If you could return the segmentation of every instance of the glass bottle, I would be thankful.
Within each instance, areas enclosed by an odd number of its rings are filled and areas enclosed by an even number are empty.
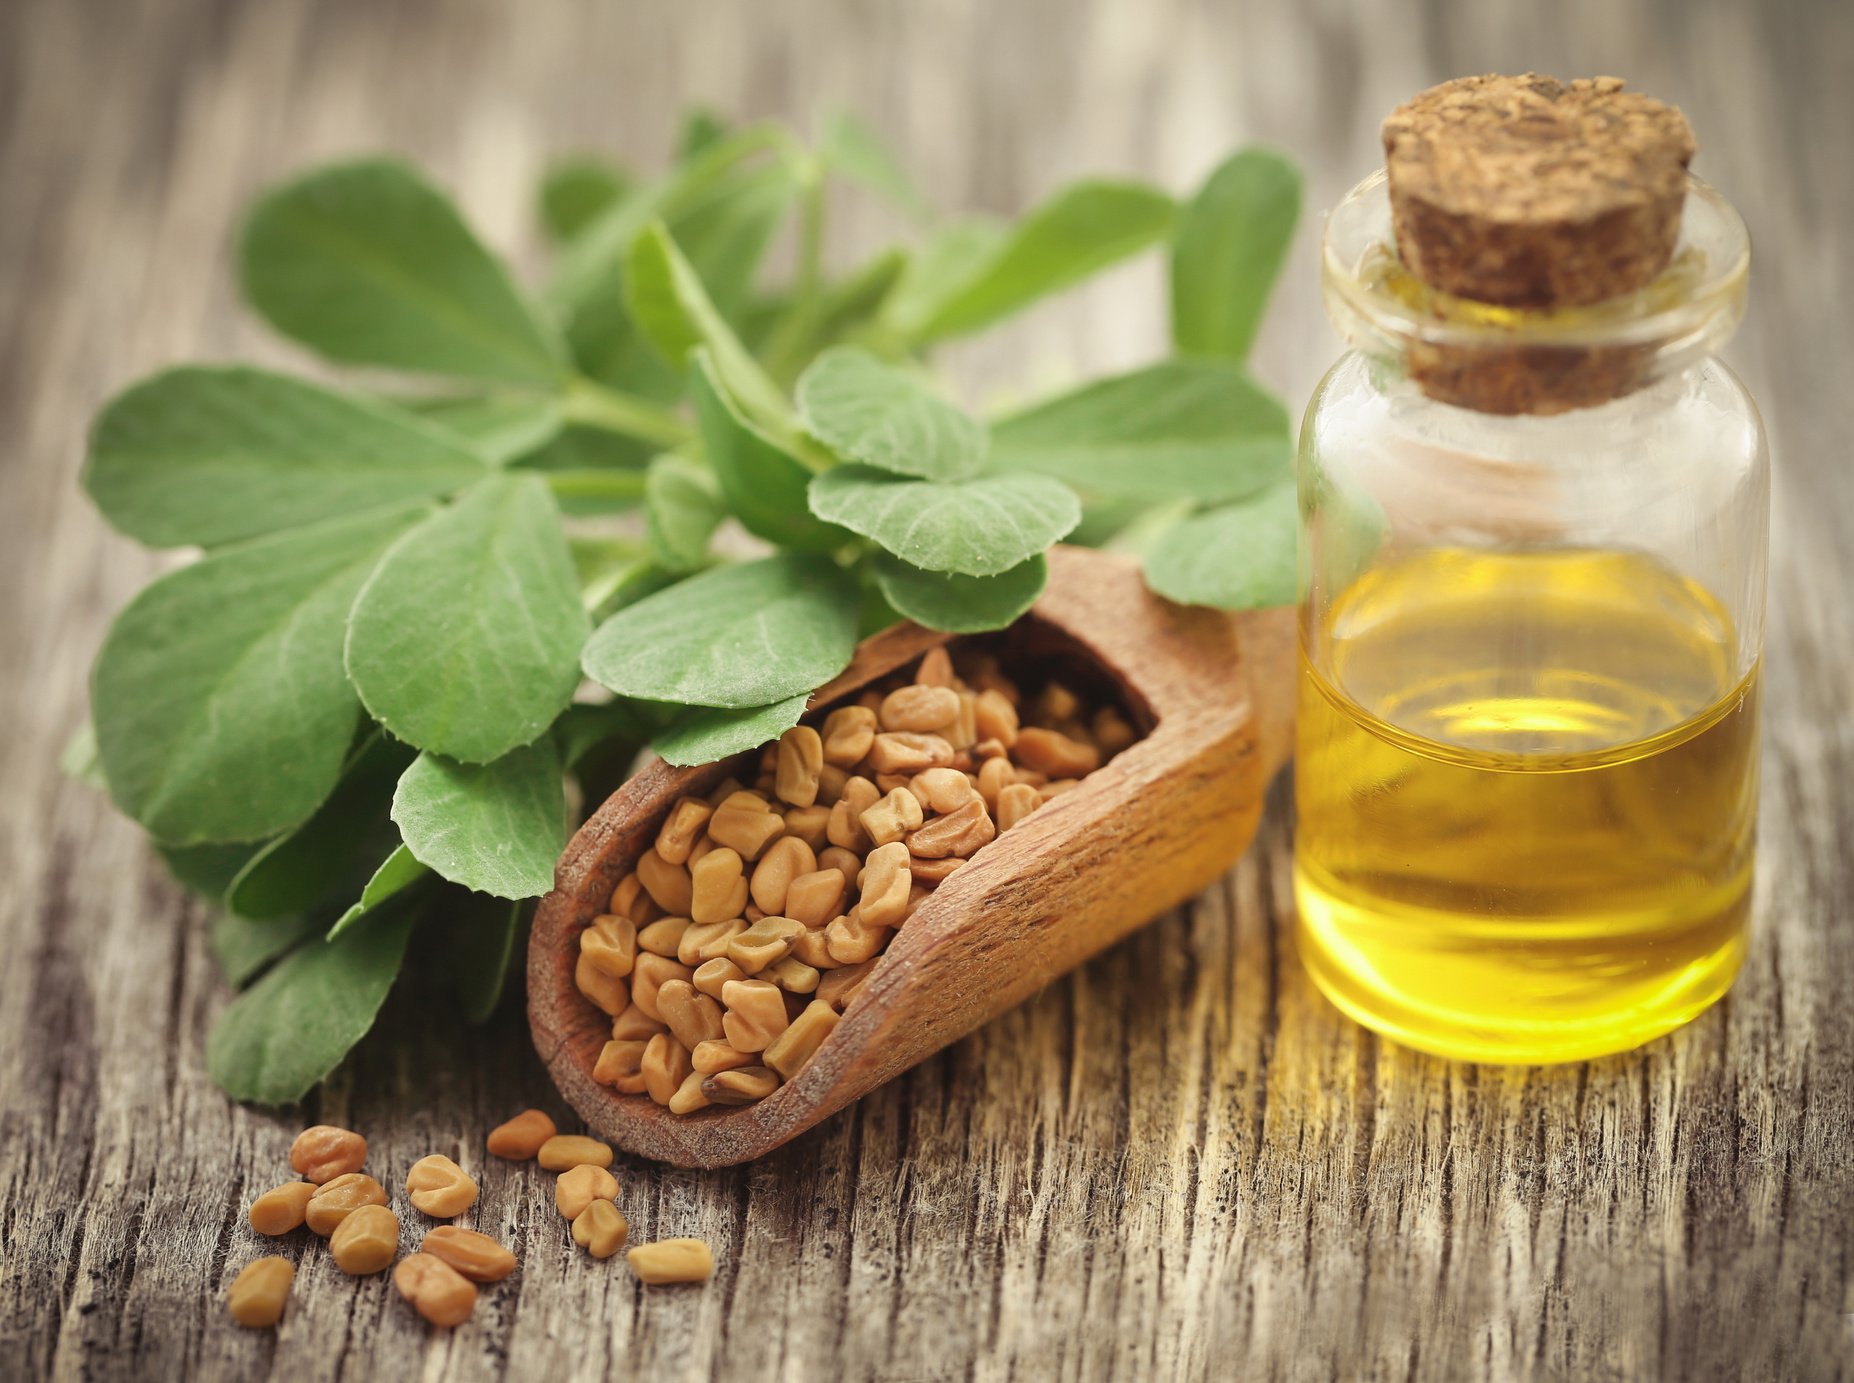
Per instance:
[[[1751,893],[1758,759],[1758,688],[1767,564],[1768,455],[1758,411],[1741,381],[1714,357],[1743,314],[1750,256],[1743,221],[1714,189],[1690,179],[1674,258],[1646,288],[1593,306],[1543,310],[1497,308],[1431,292],[1397,257],[1385,173],[1361,183],[1329,218],[1322,251],[1326,309],[1350,348],[1320,384],[1304,420],[1299,464],[1303,574],[1295,867],[1300,955],[1321,987],[1348,1015],[1402,1043],[1453,1058],[1521,1064],[1571,1060],[1632,1048],[1689,1020],[1725,993],[1742,961]],[[1508,411],[1515,386],[1545,411]]]

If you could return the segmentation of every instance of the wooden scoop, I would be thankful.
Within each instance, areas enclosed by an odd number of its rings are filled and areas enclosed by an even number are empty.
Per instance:
[[[1291,609],[1236,615],[1176,606],[1149,593],[1135,565],[1114,555],[1060,547],[1051,554],[1049,587],[1028,616],[1003,636],[1006,661],[1070,663],[1119,698],[1145,736],[996,840],[945,881],[901,928],[828,1039],[795,1078],[758,1103],[675,1115],[643,1095],[622,1095],[591,1077],[612,1021],[578,992],[573,979],[580,931],[606,909],[612,890],[651,845],[667,810],[678,796],[705,794],[731,773],[751,782],[758,752],[714,765],[683,769],[654,761],[606,801],[569,843],[533,925],[529,958],[529,1013],[535,1045],[565,1097],[593,1133],[635,1154],[691,1168],[745,1162],[783,1144],[872,1089],[1027,998],[1068,970],[1199,891],[1230,867],[1254,835],[1268,781],[1288,755],[1292,729],[1295,633]],[[951,638],[904,623],[864,641],[847,670],[812,698],[812,718]]]

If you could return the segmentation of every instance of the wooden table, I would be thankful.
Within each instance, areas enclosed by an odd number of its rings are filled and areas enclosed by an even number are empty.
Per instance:
[[[1854,326],[1846,228],[1854,222],[1854,7],[1585,0],[1552,6],[1161,0],[586,4],[344,0],[12,0],[0,17],[0,809],[0,1375],[129,1378],[883,1378],[1848,1377],[1854,1352],[1854,868],[1854,719],[1849,716]],[[531,1100],[555,1105],[515,1007],[482,1032],[404,1007],[304,1109],[270,1114],[230,1105],[204,1077],[203,1035],[227,996],[205,950],[204,917],[99,797],[58,777],[56,751],[83,714],[86,668],[107,621],[154,566],[104,527],[73,485],[87,418],[108,393],[170,360],[293,357],[239,310],[227,273],[228,235],[253,188],[315,158],[382,146],[409,151],[455,189],[493,242],[532,253],[526,198],[549,154],[589,146],[647,165],[663,156],[681,101],[798,118],[840,101],[888,131],[941,205],[1012,212],[1071,174],[1123,170],[1186,188],[1235,142],[1264,137],[1303,157],[1317,208],[1375,164],[1375,121],[1402,96],[1447,74],[1530,66],[1567,74],[1615,71],[1687,107],[1705,144],[1700,167],[1746,210],[1760,254],[1752,315],[1730,353],[1766,407],[1779,455],[1759,929],[1732,997],[1685,1031],[1628,1057],[1539,1072],[1454,1066],[1392,1048],[1339,1018],[1303,977],[1290,945],[1285,795],[1248,860],[1212,892],[774,1157],[739,1170],[699,1175],[621,1162],[625,1208],[640,1238],[692,1232],[716,1243],[722,1269],[708,1289],[643,1292],[621,1266],[592,1264],[568,1243],[539,1172],[482,1159],[484,1130]],[[279,1333],[233,1329],[221,1301],[232,1274],[263,1250],[242,1210],[281,1174],[292,1132],[319,1118],[366,1130],[382,1169],[443,1149],[482,1170],[477,1224],[514,1244],[523,1267],[456,1333],[431,1333],[379,1280],[349,1280],[311,1251]],[[1161,349],[1160,273],[1150,260],[946,360],[959,379],[1025,390],[1142,361]],[[1319,313],[1309,224],[1259,354],[1262,370],[1298,401],[1338,349]],[[852,210],[835,246],[848,255],[891,227]]]

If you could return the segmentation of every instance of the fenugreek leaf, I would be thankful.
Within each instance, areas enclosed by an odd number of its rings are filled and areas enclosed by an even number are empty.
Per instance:
[[[465,487],[484,473],[484,461],[447,432],[389,403],[348,396],[282,375],[250,368],[182,366],[143,380],[108,403],[93,427],[82,483],[106,518],[119,530],[152,547],[214,546],[414,499],[441,496]]]
[[[563,771],[557,747],[550,735],[484,765],[470,765],[423,753],[399,781],[391,813],[412,856],[446,879],[476,891],[510,899],[539,896],[552,887],[554,863],[566,840]]]
[[[715,111],[706,107],[696,107],[686,112],[681,122],[677,136],[675,157],[678,164],[689,163],[720,142],[727,136],[728,130],[725,120]]]
[[[950,276],[937,295],[909,299],[908,313],[892,319],[906,337],[922,342],[971,333],[1164,239],[1172,227],[1176,207],[1171,198],[1155,188],[1133,182],[1090,180],[1070,184],[1015,224],[985,254],[956,276]]]
[[[592,222],[622,200],[632,190],[633,180],[624,170],[594,157],[581,156],[564,159],[551,165],[544,175],[539,196],[539,216],[544,229],[554,242],[563,244],[574,239]]]
[[[882,303],[880,318],[891,330],[903,335],[912,334],[984,264],[995,254],[1008,236],[1008,223],[990,218],[968,217],[950,222],[934,232],[906,263],[899,279]]]
[[[358,899],[339,916],[328,930],[327,939],[332,941],[428,875],[430,871],[412,855],[409,848],[401,842],[373,873],[363,887]]]
[[[815,477],[808,488],[813,514],[872,539],[905,562],[928,571],[992,577],[1028,561],[1072,530],[1082,511],[1075,493],[1060,482],[1041,475],[1005,472],[952,481],[934,481],[898,476],[865,466],[846,464]]]
[[[556,384],[568,371],[563,343],[521,297],[503,265],[482,246],[446,197],[403,162],[375,159],[325,166],[263,195],[246,224],[239,255],[246,298],[279,330],[333,361],[534,385]]]
[[[681,766],[703,765],[771,742],[800,721],[810,697],[810,692],[803,692],[772,705],[742,709],[692,708],[652,739],[651,748],[670,764]]]
[[[346,643],[346,669],[369,713],[396,737],[435,753],[471,763],[484,763],[538,737],[568,703],[578,682],[578,657],[589,628],[555,504],[544,480],[533,473],[506,472],[492,476],[408,532],[386,552],[354,603]]]
[[[1302,200],[1302,179],[1296,164],[1275,151],[1253,147],[1239,151],[1216,169],[1180,214],[1173,241],[1171,272],[1172,337],[1180,353],[1224,357],[1241,363],[1247,357],[1269,297],[1290,247]]]
[[[1289,604],[1296,599],[1296,486],[1290,478],[1251,498],[1202,513],[1180,523],[1154,544],[1144,566],[1147,582],[1158,593],[1178,602],[1234,610]]]
[[[849,535],[814,518],[809,511],[806,490],[813,472],[740,413],[716,381],[709,351],[701,347],[691,356],[689,389],[708,460],[733,515],[753,534],[788,549],[825,553],[843,545]]]
[[[883,552],[874,562],[874,576],[884,598],[898,614],[930,628],[956,633],[974,633],[1006,627],[1029,609],[1047,585],[1047,560],[1041,553],[995,576],[963,576],[919,569]]]
[[[322,930],[326,923],[324,915],[311,913],[293,917],[257,921],[221,909],[213,918],[209,935],[209,946],[226,982],[236,988],[242,988],[267,965]]]
[[[221,1013],[207,1041],[207,1069],[215,1083],[233,1099],[271,1105],[292,1103],[327,1076],[371,1028],[401,966],[415,914],[401,908],[371,925],[354,928],[335,941],[311,940],[296,948]]]
[[[985,427],[942,397],[917,373],[891,366],[863,348],[839,345],[821,354],[798,380],[797,395],[805,428],[842,458],[892,472],[938,480],[956,479],[976,472],[988,451]]]
[[[220,903],[232,882],[253,856],[264,848],[262,843],[209,844],[179,847],[157,843],[155,847],[175,880],[194,893],[215,903]]]
[[[473,452],[492,465],[503,465],[536,452],[550,444],[560,433],[565,425],[558,402],[549,396],[491,395],[460,395],[402,400],[402,406],[462,440]]]
[[[647,472],[644,497],[646,530],[655,562],[671,571],[689,571],[705,563],[710,537],[728,512],[709,470],[685,458],[670,453],[654,460]]]
[[[305,820],[336,786],[359,718],[360,705],[341,667],[346,614],[384,547],[427,512],[422,505],[320,523],[227,548],[149,585],[116,619],[99,655],[91,682],[101,761],[117,805],[164,842],[178,845],[263,840]]]
[[[93,788],[107,790],[107,783],[101,766],[94,723],[87,718],[69,737],[60,752],[58,766],[61,773],[71,780]]]
[[[830,679],[848,663],[856,640],[857,595],[854,585],[827,559],[786,554],[704,572],[638,601],[601,624],[586,646],[583,663],[587,675],[622,696],[691,705],[742,708],[762,707],[811,690]]]
[[[819,153],[829,168],[860,183],[916,222],[925,222],[933,212],[893,152],[869,124],[847,110],[832,114],[824,124],[819,141]]]
[[[485,1023],[495,1011],[501,999],[528,904],[469,893],[454,903],[447,898],[438,904],[440,919],[446,924],[453,970],[453,983],[461,1012],[473,1024]]]
[[[1183,498],[1211,504],[1252,494],[1286,473],[1292,463],[1292,441],[1286,408],[1234,363],[1210,359],[1176,359],[1088,385],[993,423],[992,458],[997,467],[1040,472],[1061,478],[1092,497],[1158,502]]]

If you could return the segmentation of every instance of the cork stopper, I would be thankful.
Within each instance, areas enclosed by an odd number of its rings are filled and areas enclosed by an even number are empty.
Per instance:
[[[1679,109],[1625,89],[1620,78],[1602,77],[1570,81],[1531,74],[1460,78],[1428,89],[1397,109],[1382,125],[1395,240],[1404,264],[1431,288],[1480,302],[1529,309],[1564,308],[1601,302],[1643,288],[1669,264],[1679,235],[1689,163],[1697,150],[1692,131]]]

